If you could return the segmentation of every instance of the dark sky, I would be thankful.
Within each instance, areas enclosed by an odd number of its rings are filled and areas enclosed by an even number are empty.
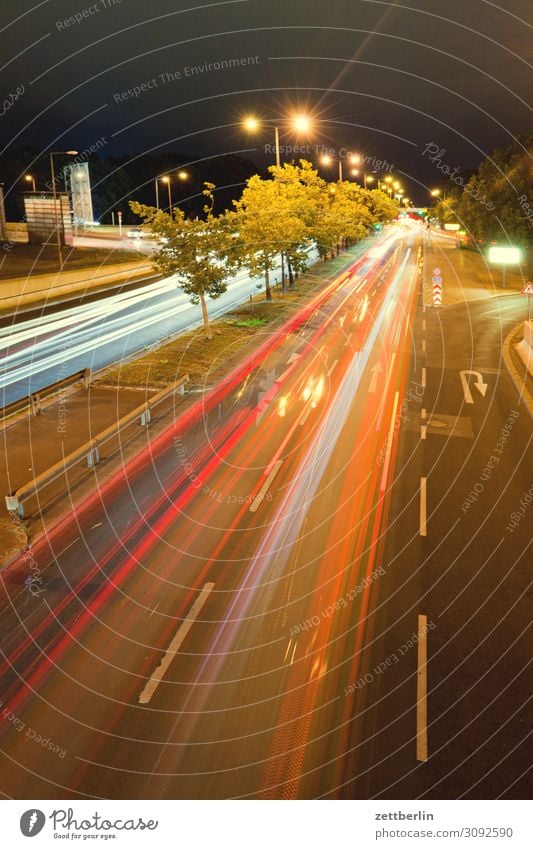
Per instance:
[[[3,106],[0,121],[0,147],[27,144],[43,149],[85,149],[102,137],[100,155],[153,150],[178,150],[200,157],[247,149],[258,163],[273,138],[268,126],[253,139],[242,132],[239,121],[250,110],[281,126],[283,144],[310,144],[357,151],[392,165],[395,173],[403,173],[410,194],[422,201],[426,192],[416,184],[438,185],[440,175],[422,152],[430,142],[445,150],[443,161],[466,172],[496,146],[508,144],[516,134],[532,130],[533,0],[398,0],[229,0],[223,3],[194,0],[1,0],[0,15]],[[315,126],[308,139],[298,138],[285,126],[288,113],[303,108],[314,114]],[[138,96],[123,93],[145,84]],[[233,60],[245,61],[236,68],[225,67]]]

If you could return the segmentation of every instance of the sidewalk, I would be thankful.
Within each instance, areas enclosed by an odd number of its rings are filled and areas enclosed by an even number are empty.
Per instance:
[[[13,521],[6,512],[5,496],[30,481],[105,429],[153,395],[158,389],[135,390],[130,388],[112,389],[91,386],[88,390],[74,387],[68,392],[60,396],[37,416],[25,416],[4,428],[2,435],[5,461],[0,467],[0,562],[19,548],[21,526]],[[64,494],[65,480],[61,478],[50,486],[44,497],[45,503]],[[87,474],[87,467],[81,462],[78,468],[69,474],[69,485]],[[32,513],[36,512],[36,505],[32,504]]]

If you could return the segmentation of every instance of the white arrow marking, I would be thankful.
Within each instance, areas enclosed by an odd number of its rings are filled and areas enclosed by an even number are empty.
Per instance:
[[[286,363],[290,365],[301,358],[302,354],[297,353],[293,352],[290,356]]]
[[[482,397],[485,397],[488,386],[483,380],[483,375],[477,371],[469,370],[465,370],[460,372],[461,381],[466,403],[469,404],[474,404],[474,400],[469,385],[467,375],[471,375],[477,378],[474,384],[480,393]]]
[[[369,389],[369,394],[374,394],[377,390],[377,386],[379,378],[379,375],[383,372],[383,368],[381,363],[379,362],[371,369],[372,377]]]

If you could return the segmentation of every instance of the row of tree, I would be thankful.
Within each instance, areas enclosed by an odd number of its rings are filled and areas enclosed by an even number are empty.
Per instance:
[[[519,245],[528,257],[529,269],[533,271],[533,223],[532,219],[533,195],[533,134],[520,135],[509,147],[496,150],[482,162],[477,172],[463,185],[460,177],[456,176],[447,189],[445,198],[440,200],[435,208],[435,215],[444,223],[459,223],[475,243],[498,242]]]
[[[214,184],[205,182],[204,192],[205,204],[202,217],[188,218],[180,207],[174,208],[172,215],[138,202],[130,202],[131,208],[157,240],[158,246],[153,256],[154,267],[166,276],[177,275],[180,286],[193,302],[201,305],[207,337],[212,339],[207,307],[207,298],[217,299],[226,291],[231,278],[239,268],[246,267],[252,277],[264,279],[266,300],[272,300],[271,282],[273,270],[281,263],[286,272],[284,287],[293,288],[295,276],[307,268],[309,249],[315,245],[323,259],[366,236],[374,226],[396,218],[399,205],[380,190],[369,191],[352,182],[326,183],[309,162],[302,160],[299,165],[291,164],[269,168],[270,178],[264,179],[257,175],[250,177],[240,198],[232,203],[234,208],[216,216],[214,209]]]

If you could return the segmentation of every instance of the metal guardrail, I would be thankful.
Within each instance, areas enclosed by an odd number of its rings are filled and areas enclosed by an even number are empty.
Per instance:
[[[79,382],[83,382],[85,389],[89,387],[91,380],[91,371],[88,367],[74,373],[29,395],[8,404],[0,409],[0,423],[4,422],[10,417],[27,409],[31,415],[37,415],[43,411],[42,402],[58,394],[65,388]]]
[[[152,420],[152,410],[159,404],[178,391],[182,396],[189,379],[188,373],[171,386],[166,388],[124,416],[112,425],[84,444],[47,470],[5,497],[6,508],[10,512],[16,512],[20,518],[25,518],[24,502],[36,494],[45,487],[63,475],[85,458],[88,469],[100,463],[100,447],[115,437],[124,429],[139,419],[141,426],[148,426]]]

